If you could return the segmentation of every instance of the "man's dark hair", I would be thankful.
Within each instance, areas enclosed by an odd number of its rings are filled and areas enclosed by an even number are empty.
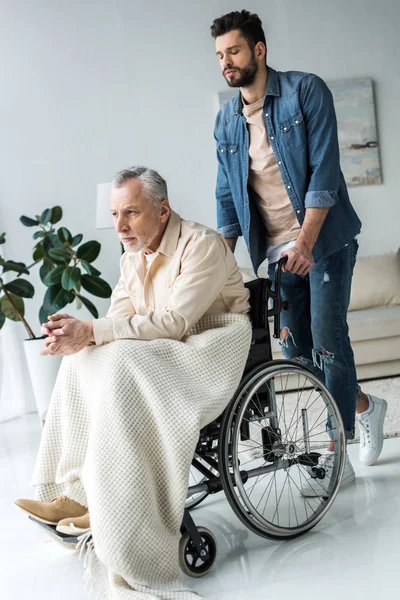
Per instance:
[[[214,39],[233,30],[240,30],[241,34],[247,41],[251,50],[253,50],[255,46],[259,41],[266,45],[265,35],[262,26],[262,22],[258,15],[245,10],[241,11],[236,11],[226,14],[221,17],[214,20],[211,26],[211,34]]]

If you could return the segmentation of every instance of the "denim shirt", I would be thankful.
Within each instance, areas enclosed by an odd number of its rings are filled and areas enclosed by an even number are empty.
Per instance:
[[[330,208],[312,252],[313,262],[317,264],[346,245],[360,232],[361,223],[350,201],[340,165],[337,125],[332,95],[324,81],[315,75],[301,72],[278,72],[268,67],[267,89],[263,107],[264,120],[270,143],[280,170],[281,176],[299,223],[302,227],[307,208]],[[214,133],[216,143],[218,166],[216,190],[218,231],[226,238],[236,238],[243,234],[256,274],[260,264],[265,260],[267,251],[267,239],[266,232],[250,187],[248,185],[249,163],[249,136],[240,93],[221,107],[217,116]]]

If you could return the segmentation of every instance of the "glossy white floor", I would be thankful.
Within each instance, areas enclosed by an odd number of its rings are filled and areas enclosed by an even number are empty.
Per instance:
[[[214,570],[205,578],[195,581],[186,578],[187,584],[210,600],[241,600],[249,597],[253,600],[312,600],[355,599],[370,600],[396,598],[400,592],[400,438],[386,440],[380,462],[373,467],[362,467],[358,461],[358,445],[352,445],[349,450],[357,475],[357,482],[340,493],[331,511],[313,531],[294,541],[279,543],[269,541],[253,535],[237,520],[222,494],[209,498],[193,514],[197,524],[207,526],[215,533],[218,543],[218,556]],[[0,596],[2,600],[83,600],[89,597],[83,586],[81,564],[73,551],[67,550],[31,522],[12,504],[16,497],[30,497],[29,481],[39,440],[40,430],[36,415],[0,424],[0,505],[1,525],[0,566]]]

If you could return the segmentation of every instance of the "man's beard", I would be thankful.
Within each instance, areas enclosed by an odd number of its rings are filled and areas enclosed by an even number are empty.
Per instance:
[[[153,238],[150,236],[141,236],[140,238],[136,238],[136,239],[135,243],[124,243],[120,240],[123,245],[125,250],[129,252],[133,252],[135,253],[139,252],[149,246]]]
[[[237,71],[240,75],[240,77],[230,80],[223,74],[227,82],[230,87],[247,87],[251,85],[254,81],[256,77],[258,69],[258,65],[255,58],[253,53],[251,59],[248,64],[242,69],[238,68],[226,69],[224,70],[232,70]]]

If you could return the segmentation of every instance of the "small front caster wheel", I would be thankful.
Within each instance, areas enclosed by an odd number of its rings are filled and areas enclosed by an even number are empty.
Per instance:
[[[207,575],[215,561],[217,549],[216,540],[211,531],[203,527],[197,527],[202,541],[202,549],[200,553],[198,551],[188,532],[181,537],[179,545],[179,562],[181,570],[188,576],[197,578]]]

